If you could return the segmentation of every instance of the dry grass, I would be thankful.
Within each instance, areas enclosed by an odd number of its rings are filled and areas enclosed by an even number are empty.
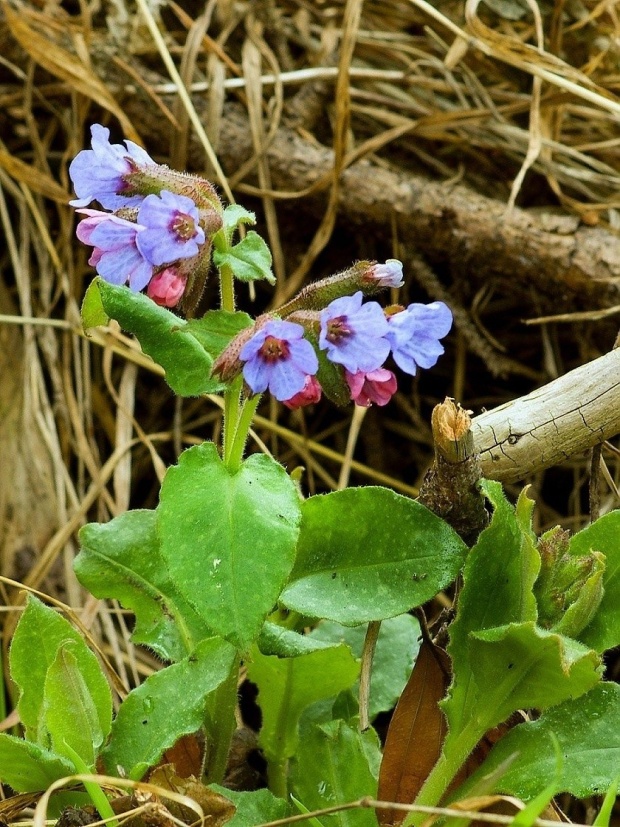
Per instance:
[[[480,193],[536,210],[574,214],[585,224],[620,230],[620,11],[614,0],[583,0],[577,3],[506,0],[519,19],[506,19],[473,2],[406,0],[261,0],[253,3],[211,0],[204,5],[119,0],[48,3],[3,0],[0,9],[0,222],[4,241],[0,255],[0,462],[0,574],[65,602],[94,636],[125,690],[158,667],[148,655],[131,647],[125,614],[85,595],[71,574],[78,528],[88,520],[105,520],[131,507],[155,506],[159,480],[184,446],[219,436],[221,404],[217,398],[174,401],[159,371],[114,324],[87,337],[80,331],[79,304],[92,274],[74,237],[74,217],[69,207],[68,161],[83,147],[90,122],[108,122],[116,134],[142,141],[162,162],[207,170],[227,197],[250,201],[272,246],[280,298],[310,279],[335,271],[352,258],[399,256],[400,236],[370,238],[338,223],[339,172],[363,156],[380,166],[467,184]],[[536,296],[519,305],[509,287],[490,284],[474,295],[456,281],[450,287],[454,300],[463,303],[469,326],[493,355],[507,354],[524,369],[502,383],[490,374],[462,330],[453,335],[438,370],[407,385],[387,411],[370,410],[363,423],[323,405],[311,414],[289,414],[266,400],[256,421],[253,448],[270,451],[291,468],[303,464],[309,493],[353,483],[379,483],[414,496],[431,454],[430,407],[449,393],[477,412],[531,390],[534,375],[540,383],[598,355],[613,345],[617,319],[607,309],[588,308],[568,324],[545,323],[526,330],[519,319],[540,315]],[[304,193],[274,193],[265,151],[281,123],[292,125],[307,139],[334,147],[334,171]],[[559,521],[572,528],[582,525],[587,513],[588,457],[576,457],[569,465],[532,480],[540,498],[539,529]],[[229,100],[241,101],[249,116],[254,157],[227,178],[218,161],[218,133]],[[23,603],[23,592],[6,578],[0,584],[4,651]],[[603,451],[602,510],[618,505],[619,453],[612,447]],[[157,137],[146,132],[135,101],[146,100],[162,125]],[[323,217],[314,224],[303,216],[304,202],[326,189]],[[410,300],[429,300],[423,289],[410,280],[406,290]],[[262,309],[270,297],[246,297],[247,308]]]

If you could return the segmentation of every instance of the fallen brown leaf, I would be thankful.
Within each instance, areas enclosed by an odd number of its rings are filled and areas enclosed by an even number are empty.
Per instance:
[[[446,653],[428,641],[423,641],[413,671],[397,705],[389,727],[379,777],[378,797],[382,800],[408,804],[412,802],[438,759],[446,731],[446,720],[437,703],[445,696],[449,677],[449,660]],[[382,826],[397,825],[404,819],[405,813],[394,810],[380,810],[377,815]]]

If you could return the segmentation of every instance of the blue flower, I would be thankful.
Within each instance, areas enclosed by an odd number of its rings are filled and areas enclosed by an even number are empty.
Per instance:
[[[163,190],[159,196],[154,194],[146,196],[140,207],[137,221],[147,229],[139,235],[138,246],[144,257],[154,265],[167,264],[197,255],[199,248],[205,241],[205,232],[199,225],[199,211],[192,199]]]
[[[318,359],[312,345],[303,338],[304,328],[300,325],[289,322],[272,320],[266,323],[242,348],[239,355],[240,360],[244,362],[243,375],[246,383],[254,393],[261,393],[268,389],[276,399],[283,402],[290,399],[305,388],[306,377],[316,374],[318,367]]]
[[[98,274],[111,284],[122,285],[129,281],[130,288],[135,291],[141,291],[149,282],[153,273],[153,267],[142,255],[136,246],[136,238],[143,228],[132,222],[111,214],[95,210],[86,209],[78,211],[89,216],[78,224],[76,233],[79,240],[94,247],[88,263],[96,268]]]
[[[417,303],[411,304],[404,310],[389,316],[387,338],[391,346],[394,361],[403,371],[411,375],[415,375],[417,367],[429,368],[435,365],[440,355],[444,353],[444,349],[439,340],[448,333],[452,325],[452,314],[449,308],[442,302],[437,301],[427,305]]]
[[[367,373],[375,370],[382,366],[389,354],[390,344],[385,337],[388,331],[388,324],[381,306],[376,302],[362,303],[363,293],[359,291],[352,296],[344,296],[333,301],[321,312],[319,344],[321,349],[326,350],[330,361],[344,366],[349,372],[354,374],[360,371]]]
[[[135,171],[141,165],[151,165],[155,163],[143,149],[130,140],[125,141],[126,148],[119,144],[109,144],[109,129],[95,123],[91,128],[91,140],[92,150],[81,150],[70,164],[69,173],[78,198],[69,203],[75,207],[83,207],[96,199],[104,208],[112,210],[138,205],[143,199],[143,195],[122,195],[128,186],[124,176]]]

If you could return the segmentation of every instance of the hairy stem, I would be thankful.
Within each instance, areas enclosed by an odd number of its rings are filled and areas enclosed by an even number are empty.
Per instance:
[[[234,473],[239,469],[242,459],[245,445],[253,417],[261,397],[259,394],[243,402],[231,446],[227,464],[231,472]]]

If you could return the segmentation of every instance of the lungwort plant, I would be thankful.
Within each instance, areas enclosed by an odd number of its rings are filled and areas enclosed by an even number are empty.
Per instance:
[[[25,737],[0,734],[0,776],[18,792],[39,790],[68,775],[101,771],[113,776],[142,780],[183,735],[203,731],[205,783],[223,782],[233,735],[241,664],[257,687],[262,720],[258,741],[267,762],[269,789],[248,811],[236,793],[239,823],[253,823],[376,795],[381,771],[381,789],[402,801],[411,751],[395,764],[394,732],[388,738],[385,760],[374,728],[359,728],[360,659],[367,628],[378,634],[368,708],[370,719],[395,706],[418,653],[420,627],[410,612],[459,579],[457,609],[448,630],[449,686],[440,706],[444,740],[433,764],[408,795],[419,804],[435,806],[481,790],[507,792],[528,801],[566,791],[580,797],[606,792],[620,771],[620,687],[603,679],[602,653],[620,643],[620,512],[609,513],[573,537],[558,529],[537,538],[530,527],[533,504],[524,491],[513,508],[496,482],[481,484],[492,517],[471,549],[448,524],[418,502],[380,487],[361,487],[305,498],[282,465],[266,454],[243,455],[252,418],[264,391],[291,408],[317,403],[323,394],[336,405],[386,405],[397,388],[396,368],[409,374],[435,365],[453,317],[444,303],[382,306],[375,297],[402,284],[402,263],[358,261],[345,271],[310,285],[280,308],[255,319],[235,308],[235,282],[273,281],[270,251],[252,226],[254,215],[236,204],[225,207],[209,182],[159,166],[135,143],[110,144],[107,128],[92,126],[92,148],[80,152],[69,169],[77,194],[78,238],[93,248],[90,263],[98,273],[83,299],[83,319],[86,329],[115,319],[164,370],[168,384],[180,397],[222,393],[224,426],[221,446],[209,442],[187,449],[166,473],[156,510],[136,510],[82,529],[75,573],[96,598],[113,598],[135,614],[133,640],[158,654],[165,666],[123,697],[114,716],[110,687],[98,659],[67,619],[31,597],[13,638],[9,660]],[[528,719],[509,729],[475,770],[461,771],[485,734],[519,710],[530,710]],[[219,279],[221,306],[194,317],[208,275],[214,268]],[[84,785],[101,816],[114,818],[108,794],[92,780]],[[373,809],[360,809],[331,818],[355,827],[378,823]],[[416,755],[429,750],[412,725]],[[411,812],[405,824],[418,823],[422,817]],[[371,646],[365,645],[364,664],[369,667]]]

